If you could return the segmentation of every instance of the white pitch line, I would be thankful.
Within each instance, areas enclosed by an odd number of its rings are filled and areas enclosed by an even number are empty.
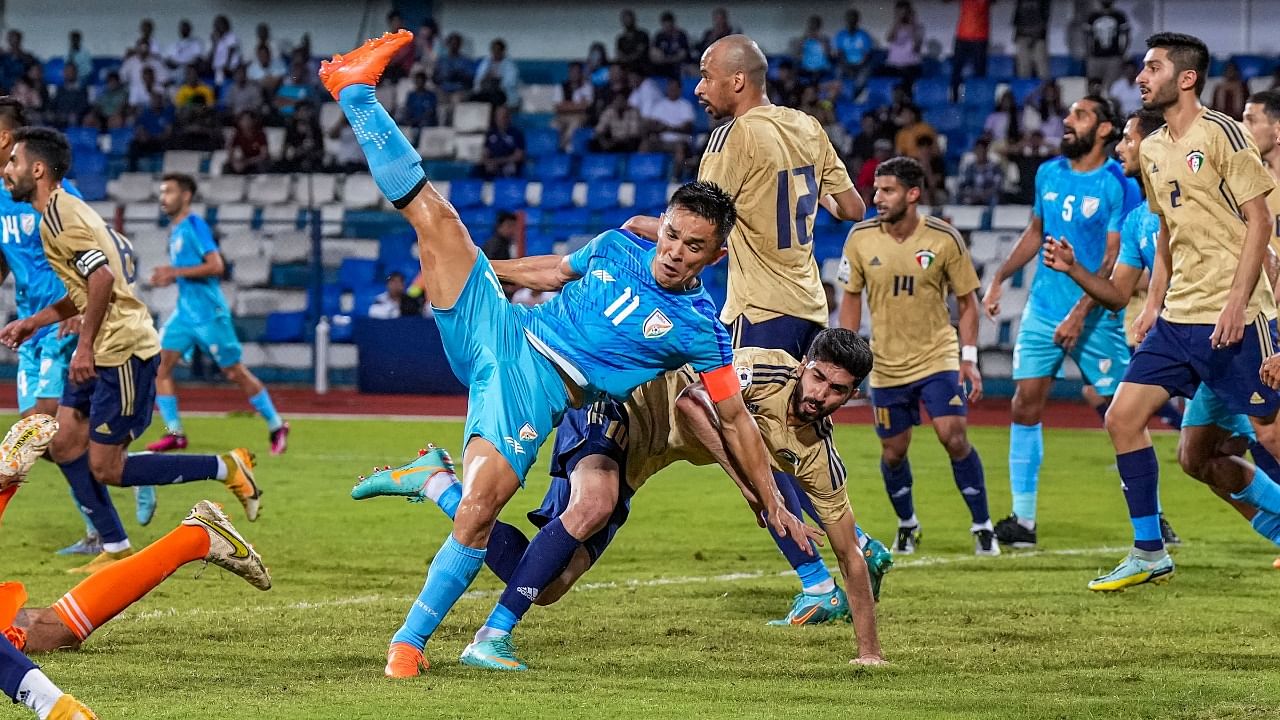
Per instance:
[[[278,605],[180,609],[172,607],[125,614],[121,617],[144,620],[161,618],[259,614],[366,605],[392,601],[406,603],[414,600],[415,596],[367,594],[329,600],[296,602]],[[705,576],[682,576],[581,583],[572,588],[573,593],[622,588],[678,586],[709,584],[791,576],[793,571],[770,572],[761,570]],[[1041,557],[1113,554],[1128,550],[1128,547],[1103,547],[1017,552],[1007,552],[996,558],[972,555],[924,557],[895,560],[894,570],[981,562],[987,563]],[[460,599],[476,599],[497,598],[502,590],[480,590],[465,592]]]

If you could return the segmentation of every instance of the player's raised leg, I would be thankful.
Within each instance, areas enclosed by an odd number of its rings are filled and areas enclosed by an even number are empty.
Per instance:
[[[132,555],[128,537],[105,486],[96,481],[91,470],[88,450],[89,440],[88,415],[76,408],[79,394],[78,388],[69,386],[57,413],[59,430],[49,447],[49,453],[66,478],[77,503],[93,524],[102,543],[102,550],[89,564],[100,564]]]
[[[156,406],[165,425],[166,432],[161,438],[147,446],[147,451],[160,452],[185,449],[189,444],[181,420],[173,375],[173,371],[181,358],[181,352],[176,350],[162,349],[156,380]],[[175,343],[174,336],[179,334],[172,326],[171,321],[165,325],[161,335],[162,345]]]

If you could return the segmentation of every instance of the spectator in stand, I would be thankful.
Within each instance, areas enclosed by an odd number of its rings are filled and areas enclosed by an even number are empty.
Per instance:
[[[648,115],[643,117],[647,121],[649,133],[644,143],[644,149],[649,152],[663,152],[673,155],[672,180],[679,180],[683,175],[684,165],[688,158],[693,139],[693,129],[695,117],[695,111],[692,103],[682,96],[681,82],[677,79],[668,79],[665,96],[650,106]]]
[[[48,87],[43,78],[43,66],[38,63],[27,66],[25,73],[14,84],[10,93],[20,101],[27,110],[29,121],[34,124],[39,124],[43,119],[43,113],[49,102]]]
[[[433,77],[439,50],[438,26],[434,20],[427,18],[421,24],[419,30],[415,33],[413,46],[414,59],[413,72],[422,72],[429,78]]]
[[[937,138],[937,132],[930,124],[922,119],[918,108],[911,106],[904,109],[901,126],[895,138],[895,149],[898,154],[915,157],[918,153],[919,144],[924,138],[928,138],[936,144]]]
[[[670,78],[681,78],[684,68],[690,61],[690,47],[688,37],[684,30],[677,26],[673,13],[666,11],[660,15],[660,30],[654,35],[649,57],[653,74]]]
[[[1047,35],[1050,19],[1050,0],[1016,0],[1013,17],[1016,75],[1021,78],[1029,78],[1033,77],[1045,80],[1049,79],[1049,57]]]
[[[76,66],[79,77],[88,85],[93,85],[93,56],[82,48],[82,33],[78,30],[71,30],[68,36],[69,47],[64,63]]]
[[[793,62],[788,58],[783,58],[778,64],[775,79],[768,82],[768,96],[774,104],[787,107],[797,107],[800,102],[803,86],[796,74]]]
[[[1038,129],[1043,136],[1055,144],[1060,143],[1064,129],[1063,120],[1066,114],[1066,109],[1061,100],[1060,88],[1055,81],[1047,81],[1035,92],[1030,96],[1024,106],[1022,121],[1022,130],[1025,134]]]
[[[224,138],[216,109],[206,101],[213,96],[211,89],[208,94],[198,93],[191,94],[185,105],[178,108],[174,137],[168,145],[168,149],[210,152],[220,149],[224,144]],[[187,66],[193,70],[195,66]]]
[[[474,75],[475,63],[462,53],[463,39],[458,33],[451,33],[445,39],[445,55],[438,59],[434,81],[443,95],[443,100],[446,107],[446,115],[452,117],[451,108],[462,100],[465,94],[471,91]]]
[[[60,128],[78,124],[80,120],[91,107],[87,88],[80,81],[77,65],[73,63],[65,63],[63,69],[63,82],[57,89],[47,108],[46,120],[55,127]]]
[[[166,85],[168,77],[168,72],[163,61],[158,56],[151,54],[149,43],[140,41],[134,47],[132,54],[124,60],[120,68],[120,75],[129,88],[129,105],[136,107],[147,106],[151,94]],[[146,79],[147,71],[151,72],[151,82]]]
[[[910,90],[906,84],[902,83],[894,87],[892,91],[892,101],[890,105],[877,108],[874,112],[876,116],[881,137],[895,143],[898,131],[907,125],[919,112],[914,104]],[[908,115],[908,110],[914,111],[915,115]]]
[[[238,39],[232,30],[230,20],[224,15],[217,15],[213,21],[210,48],[209,65],[217,84],[222,84],[234,71],[241,63],[241,56]]]
[[[519,218],[513,211],[503,209],[496,214],[496,224],[493,234],[486,240],[481,248],[481,252],[491,261],[513,259],[513,247],[518,238],[519,228]]]
[[[846,27],[838,32],[834,39],[834,49],[841,79],[852,84],[852,95],[857,98],[873,70],[872,53],[875,48],[875,43],[871,35],[860,27],[860,13],[851,7],[846,13]]]
[[[520,102],[519,89],[519,75],[516,63],[506,55],[507,47],[505,41],[499,37],[491,41],[489,55],[482,59],[476,69],[473,85],[472,99],[487,102],[493,105],[504,104],[513,109],[517,108]]]
[[[860,119],[860,132],[853,137],[846,159],[846,168],[860,168],[865,161],[873,157],[875,144],[879,136],[879,126],[875,115],[871,113],[864,113]]]
[[[1086,21],[1089,51],[1086,62],[1086,74],[1088,78],[1100,80],[1103,88],[1108,88],[1121,73],[1130,42],[1130,26],[1125,13],[1113,7],[1113,0],[1100,0],[1100,9],[1090,14]]]
[[[711,26],[703,34],[697,49],[699,53],[705,52],[706,48],[715,42],[731,34],[742,34],[742,28],[731,25],[727,11],[724,7],[714,8],[711,14]]]
[[[287,70],[282,60],[274,55],[269,45],[259,44],[255,51],[255,59],[247,65],[247,74],[248,80],[258,85],[269,96],[274,94],[284,80]]]
[[[241,65],[234,72],[232,82],[225,86],[223,94],[222,104],[232,119],[244,112],[262,113],[265,102],[265,98],[262,87],[248,80],[248,71],[246,65]]]
[[[987,117],[983,126],[983,134],[990,138],[994,144],[1000,147],[1004,147],[1017,142],[1021,136],[1021,113],[1018,109],[1014,95],[1010,90],[1005,90],[1000,96],[994,109]]]
[[[25,75],[26,70],[30,65],[39,63],[37,59],[23,48],[23,34],[16,30],[9,30],[6,35],[7,43],[7,50],[0,55],[0,84],[4,87],[11,87],[17,80]]]
[[[260,120],[256,113],[246,112],[238,116],[234,133],[227,144],[228,158],[223,171],[230,174],[251,174],[268,172],[271,164],[267,139]]]
[[[607,50],[604,44],[600,42],[593,42],[590,46],[587,54],[585,72],[592,85],[596,87],[603,87],[607,85],[611,66],[607,57]]]
[[[954,102],[960,102],[959,89],[965,76],[966,68],[973,77],[986,77],[987,73],[990,38],[990,10],[991,0],[959,0],[959,14],[956,29],[951,67],[951,96]]]
[[[795,41],[794,54],[799,57],[799,77],[804,85],[815,85],[829,78],[831,73],[831,45],[829,36],[822,29],[822,18],[818,15],[811,15],[807,21],[804,35]]]
[[[202,107],[211,108],[215,105],[215,98],[213,90],[210,86],[202,81],[195,64],[185,66],[183,83],[177,90],[175,96],[175,104],[179,111],[192,103],[198,97]]]
[[[595,99],[595,88],[587,79],[583,62],[570,62],[568,69],[568,80],[559,86],[559,95],[555,108],[555,116],[551,126],[559,132],[560,146],[566,153],[570,150],[574,133],[590,121],[590,115]]]
[[[825,127],[834,125],[836,121],[832,104],[829,100],[822,98],[816,86],[806,86],[802,92],[801,99],[797,109],[814,117]]]
[[[149,66],[142,69],[142,76],[141,89],[136,91],[131,89],[129,94],[130,100],[129,104],[130,108],[137,110],[147,105],[154,94],[168,95],[165,89],[157,80],[155,69]]]
[[[413,87],[406,97],[403,105],[399,110],[398,122],[414,128],[435,127],[439,124],[438,115],[438,99],[434,91],[427,86],[427,75],[421,71],[415,71],[412,77]]]
[[[271,51],[272,55],[277,55],[273,44],[271,40],[271,30],[269,24],[265,22],[259,22],[255,28],[255,40],[253,44],[254,47],[265,45]],[[282,48],[279,55],[289,55],[291,51],[283,50],[284,43],[281,43]]]
[[[960,203],[968,205],[994,205],[999,202],[1005,175],[1003,167],[990,156],[990,140],[984,137],[976,141],[972,153],[973,157],[966,162],[960,170],[960,179],[958,192]]]
[[[287,80],[276,91],[273,103],[276,112],[283,118],[288,118],[294,111],[297,105],[315,101],[315,80],[316,76],[307,65],[302,51],[295,49]]]
[[[394,319],[402,317],[413,317],[421,314],[423,303],[422,297],[413,297],[405,293],[405,275],[398,271],[392,271],[387,277],[385,291],[376,296],[368,312],[368,317],[376,319]]]
[[[497,105],[493,108],[490,127],[486,133],[482,150],[481,173],[485,178],[506,177],[515,177],[520,174],[525,158],[525,139],[521,130],[511,123],[512,110],[506,105]]]
[[[1121,75],[1110,85],[1108,93],[1119,109],[1121,117],[1125,117],[1141,108],[1142,102],[1140,91],[1136,83],[1136,77],[1140,71],[1138,64],[1132,61],[1126,61]]]
[[[1211,105],[1212,109],[1230,116],[1237,120],[1242,120],[1245,102],[1249,95],[1249,89],[1242,77],[1238,67],[1234,62],[1229,62],[1225,65],[1222,78],[1215,88],[1213,93]]]
[[[149,18],[143,18],[139,24],[139,36],[132,46],[132,49],[126,52],[126,58],[137,51],[138,44],[145,44],[150,55],[160,57],[160,48],[158,43],[154,38],[154,21]]]
[[[902,78],[909,87],[922,76],[922,58],[921,51],[924,39],[924,30],[911,3],[907,0],[898,0],[894,7],[894,20],[887,34],[887,52],[885,67],[887,74]]]
[[[278,171],[304,173],[321,172],[324,164],[324,144],[317,111],[313,103],[304,103],[297,106],[296,110],[286,123],[283,156],[278,164]]]
[[[1022,204],[1033,204],[1035,199],[1035,179],[1039,166],[1058,153],[1058,147],[1048,142],[1039,130],[1024,134],[1023,140],[1007,154],[1008,160],[1018,170],[1018,180],[1016,191],[1006,200]]]
[[[629,9],[623,9],[620,14],[620,20],[623,30],[616,38],[614,61],[623,65],[625,69],[643,73],[648,71],[647,65],[650,42],[649,36],[647,32],[637,27],[635,13]]]
[[[937,206],[944,205],[947,201],[948,195],[945,183],[946,177],[946,165],[939,146],[932,137],[925,136],[920,138],[916,153],[912,156],[921,166],[924,171],[925,186],[922,190],[921,202]]]
[[[415,61],[415,45],[411,43],[401,47],[387,65],[382,75],[381,82],[395,84],[400,80],[409,76]],[[386,19],[388,32],[394,33],[406,29],[400,11],[392,9],[388,14]]]
[[[875,190],[874,183],[875,171],[879,164],[893,155],[893,142],[882,138],[875,141],[872,156],[862,163],[855,180],[855,186],[864,200],[866,207],[870,208],[874,206],[872,200]]]
[[[128,106],[129,93],[127,88],[123,85],[119,73],[113,70],[107,73],[105,85],[93,104],[93,109],[105,119],[114,117],[123,113]]]
[[[641,118],[639,112],[629,104],[626,94],[615,93],[608,105],[601,114],[595,128],[595,132],[590,144],[591,150],[599,152],[634,152],[638,149],[641,139]]]
[[[628,78],[628,84],[631,89],[628,99],[629,104],[636,108],[642,118],[648,115],[652,106],[664,97],[664,90],[657,79],[645,76],[638,71],[632,70],[627,72]]]
[[[134,121],[135,133],[128,151],[128,164],[130,172],[137,171],[138,161],[142,157],[155,155],[166,150],[173,134],[175,119],[174,109],[163,93],[158,91],[153,93],[148,103]]]
[[[175,69],[192,65],[197,65],[197,70],[205,55],[205,49],[202,41],[192,35],[193,28],[188,19],[182,19],[178,26],[178,39],[165,51],[163,59],[170,69]]]

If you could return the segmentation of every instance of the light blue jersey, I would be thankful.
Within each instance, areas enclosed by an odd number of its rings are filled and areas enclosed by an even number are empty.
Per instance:
[[[178,298],[175,316],[189,323],[203,323],[219,316],[230,316],[230,309],[220,287],[220,278],[212,276],[197,278],[177,278]],[[204,219],[194,214],[189,214],[186,218],[171,229],[169,240],[169,255],[172,266],[176,268],[196,267],[202,264],[207,254],[218,250],[211,231]]]
[[[15,299],[18,318],[26,318],[66,296],[66,288],[47,261],[40,235],[40,214],[28,203],[15,201],[7,189],[0,183],[0,246],[6,263],[15,280]],[[72,184],[62,181],[65,191],[77,197],[82,197]],[[33,339],[37,339],[54,330],[52,326],[39,330]]]
[[[1034,213],[1042,221],[1044,235],[1056,238],[1065,237],[1074,248],[1077,262],[1092,272],[1097,272],[1105,255],[1107,233],[1120,232],[1126,210],[1136,202],[1136,186],[1123,175],[1122,165],[1110,158],[1098,169],[1084,173],[1074,172],[1065,156],[1043,163],[1036,174]],[[1053,272],[1045,268],[1041,252],[1026,310],[1042,320],[1055,324],[1065,319],[1083,294],[1081,288],[1064,273]]]
[[[1141,203],[1127,213],[1124,219],[1121,231],[1121,244],[1117,263],[1141,270],[1149,271],[1153,269],[1160,224],[1159,216],[1153,214],[1146,203]]]
[[[729,334],[717,318],[718,311],[702,286],[678,293],[660,287],[651,272],[657,245],[622,230],[605,231],[569,257],[570,266],[582,279],[568,284],[556,298],[532,309],[529,327],[530,341],[572,375],[588,394],[625,400],[634,388],[664,372],[688,363],[698,372],[708,372],[733,363]]]

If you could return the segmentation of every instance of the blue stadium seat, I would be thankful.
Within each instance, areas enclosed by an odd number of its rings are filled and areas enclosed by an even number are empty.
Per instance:
[[[981,78],[971,77],[964,81],[963,104],[970,107],[983,107],[990,108],[994,106],[997,81],[990,78]]]
[[[665,207],[669,199],[667,190],[668,186],[666,182],[648,182],[646,183],[636,183],[634,187],[635,192],[633,206],[638,211],[647,211],[653,208]]]
[[[593,232],[590,211],[585,208],[567,208],[556,211],[553,215],[554,233],[559,238],[570,234],[579,233]]]
[[[496,225],[498,208],[481,206],[465,210],[460,213],[464,224],[474,240],[481,243],[491,235]]]
[[[896,78],[872,77],[867,82],[863,104],[874,107],[892,104],[893,89],[899,84],[900,80]]]
[[[449,194],[449,201],[455,208],[462,209],[476,207],[483,205],[482,193],[483,187],[483,182],[479,180],[455,180],[450,183]]]
[[[110,144],[109,151],[112,157],[121,157],[125,156],[134,137],[135,131],[133,127],[124,127],[109,130]]]
[[[529,157],[537,158],[559,152],[559,134],[556,130],[539,128],[526,131],[526,151]]]
[[[1228,59],[1237,65],[1243,79],[1247,81],[1255,77],[1269,75],[1273,71],[1275,64],[1271,58],[1258,55],[1234,55]]]
[[[550,233],[539,231],[527,231],[525,241],[525,252],[526,256],[548,255],[553,253],[553,248],[555,241],[555,236]]]
[[[558,210],[574,206],[573,195],[574,182],[561,180],[552,182],[543,182],[540,206],[543,210]]]
[[[341,297],[344,289],[337,283],[327,283],[322,286],[321,293],[321,304],[320,313],[326,315],[333,315],[341,312]]]
[[[850,133],[857,134],[860,130],[860,120],[867,110],[868,106],[848,101],[838,101],[835,106],[835,111],[837,122],[846,128]]]
[[[334,314],[329,317],[330,323],[330,341],[338,343],[348,343],[353,342],[353,327],[352,316],[344,314]]]
[[[1054,55],[1050,57],[1049,70],[1050,77],[1057,78],[1073,76],[1084,76],[1084,68],[1083,61],[1078,60],[1069,56],[1061,55]]]
[[[1006,80],[1015,76],[1015,66],[1014,57],[1010,55],[993,55],[988,56],[988,65],[986,77],[998,80]]]
[[[369,259],[348,257],[343,259],[338,270],[338,285],[343,288],[354,292],[375,282],[377,278],[377,261]]]
[[[532,207],[523,207],[520,211],[523,215],[526,228],[537,229],[542,227],[546,214],[542,208]]]
[[[700,81],[701,77],[686,77],[682,79],[682,97],[697,105],[697,98],[695,90]]]
[[[503,178],[493,181],[493,206],[500,209],[516,210],[522,208],[526,205],[526,192],[528,180]]]
[[[923,108],[940,107],[950,103],[949,79],[941,77],[926,77],[914,83],[913,94],[914,102]]]
[[[43,76],[46,83],[59,87],[63,86],[63,73],[65,62],[64,57],[53,57],[43,63]],[[80,77],[80,82],[84,83],[86,79]]]
[[[594,128],[590,127],[584,127],[576,130],[573,135],[571,141],[571,152],[575,155],[583,155],[589,153],[589,144],[594,134]]]
[[[384,286],[380,285],[367,285],[353,290],[353,314],[357,316],[367,316],[369,309],[376,299],[379,294],[384,291]]]
[[[270,313],[266,319],[266,325],[261,340],[265,342],[301,342],[305,336],[306,312],[301,310],[296,312],[278,312]]]
[[[392,233],[379,237],[379,247],[378,262],[384,274],[402,263],[412,261],[414,257],[412,251],[415,240],[413,234],[403,233]]]
[[[615,208],[606,209],[595,213],[593,219],[593,228],[600,230],[621,228],[635,213],[629,208],[613,207]]]
[[[989,109],[984,107],[964,107],[964,120],[962,130],[975,133],[981,133],[984,128],[986,119],[989,113]]]
[[[78,151],[75,156],[72,167],[72,173],[76,185],[86,200],[92,201],[106,199],[106,186],[108,177],[107,156],[95,148],[90,149],[85,148]]]
[[[598,180],[588,183],[587,201],[586,207],[591,210],[604,210],[618,207],[618,196],[621,182],[613,180]]]
[[[589,183],[614,178],[617,172],[618,160],[617,156],[611,154],[591,153],[582,157],[579,168],[579,177]]]
[[[634,183],[667,178],[669,156],[659,153],[637,153],[631,155],[627,162],[626,178]]]
[[[963,128],[965,121],[964,112],[961,108],[947,104],[933,106],[925,111],[924,119],[939,132],[944,133]]]
[[[1013,93],[1017,107],[1022,107],[1026,102],[1028,97],[1040,88],[1041,80],[1034,78],[1015,78],[1009,82],[1009,89]]]
[[[525,171],[531,179],[543,182],[554,180],[561,180],[569,177],[572,169],[572,155],[557,153],[536,158],[530,170]]]
[[[98,150],[98,132],[96,128],[80,127],[68,127],[65,131],[65,135],[72,148],[74,154],[78,155],[80,151],[87,149]]]

